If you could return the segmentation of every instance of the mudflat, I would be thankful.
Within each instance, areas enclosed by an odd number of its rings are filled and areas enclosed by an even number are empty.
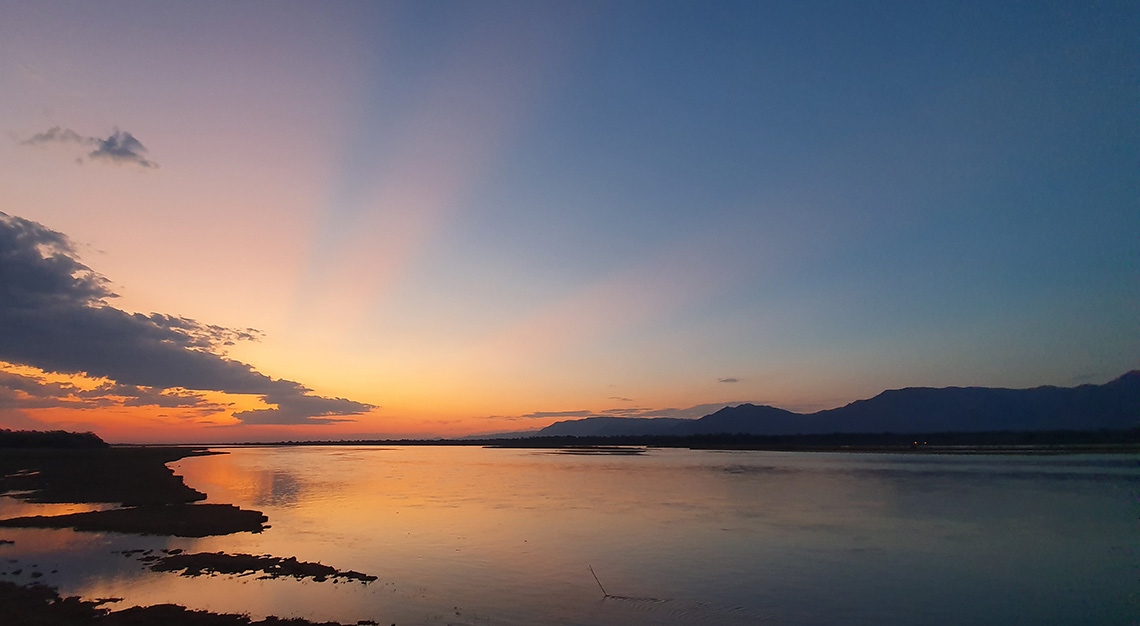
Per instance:
[[[52,516],[28,516],[0,520],[0,527],[49,528],[70,528],[83,531],[110,532],[185,537],[200,537],[229,534],[237,532],[261,532],[269,518],[257,511],[244,509],[228,504],[167,504],[163,505],[146,505],[103,511],[85,512]]]
[[[0,527],[65,528],[86,531],[192,537],[259,531],[266,528],[267,517],[259,511],[243,509],[230,504],[201,504],[206,495],[189,487],[166,464],[184,457],[217,454],[198,447],[100,447],[96,448],[0,448],[0,493],[36,503],[92,503],[117,504],[120,508],[52,516],[26,516],[0,520]],[[37,584],[23,585],[0,580],[0,621],[7,626],[138,626],[158,624],[165,626],[312,626],[317,623],[302,619],[269,617],[258,622],[245,615],[212,613],[169,604],[113,610],[104,606],[118,601],[62,597],[52,588]],[[139,555],[156,572],[180,572],[184,576],[219,574],[308,579],[319,581],[371,583],[377,577],[353,571],[341,571],[326,565],[266,555],[211,553],[186,554],[179,550],[166,550],[164,556],[149,556],[149,550],[130,550],[126,556]],[[322,622],[321,626],[341,626],[335,622]]]
[[[0,615],[4,616],[4,623],[10,626],[144,626],[149,625],[178,626],[312,626],[317,623],[298,618],[279,618],[272,616],[256,621],[245,615],[213,613],[188,609],[180,605],[164,604],[113,611],[104,606],[118,601],[118,599],[84,600],[78,597],[62,598],[54,589],[39,585],[23,586],[0,580]],[[341,626],[335,622],[322,622],[320,626]]]
[[[187,486],[166,464],[186,457],[216,454],[204,448],[182,447],[103,447],[99,448],[4,448],[0,457],[0,492],[18,492],[20,498],[31,502],[54,503],[116,503],[126,506],[196,502],[205,499],[206,495]]]
[[[344,571],[319,563],[300,561],[294,557],[281,558],[268,555],[232,554],[221,552],[187,553],[180,549],[163,549],[157,554],[150,550],[129,550],[123,552],[124,556],[135,557],[147,564],[150,570],[158,572],[179,572],[182,577],[193,577],[223,574],[244,576],[258,574],[261,579],[290,578],[300,580],[309,579],[315,582],[325,582],[329,580],[336,582],[360,582],[365,584],[376,581],[378,577],[351,570]]]
[[[7,449],[0,456],[0,491],[30,502],[53,503],[110,503],[122,505],[117,509],[50,516],[28,516],[0,520],[0,527],[72,528],[77,530],[194,537],[261,531],[267,519],[261,512],[224,504],[193,504],[207,498],[204,494],[187,486],[166,464],[185,457],[213,454],[206,449],[183,447],[108,447],[87,449],[66,449],[44,448]]]

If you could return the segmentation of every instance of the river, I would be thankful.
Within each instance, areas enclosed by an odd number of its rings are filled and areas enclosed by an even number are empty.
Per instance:
[[[1140,459],[1135,455],[964,455],[731,452],[649,449],[592,452],[444,447],[222,447],[223,455],[187,458],[171,464],[189,485],[208,494],[208,502],[232,503],[267,513],[271,527],[263,533],[192,539],[20,529],[3,532],[17,543],[0,547],[0,557],[38,566],[44,581],[68,594],[125,598],[118,606],[172,602],[215,611],[387,624],[616,625],[891,624],[1128,624],[1140,619]],[[147,571],[138,560],[115,552],[143,548],[294,556],[380,577],[370,585],[220,575],[196,578]],[[6,497],[9,515],[20,505]]]

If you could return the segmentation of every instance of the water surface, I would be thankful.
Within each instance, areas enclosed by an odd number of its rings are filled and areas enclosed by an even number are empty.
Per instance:
[[[226,455],[187,458],[172,465],[191,487],[209,494],[209,500],[265,511],[272,527],[263,533],[199,539],[146,538],[47,530],[4,530],[17,544],[0,546],[0,558],[38,564],[45,580],[72,594],[125,597],[124,605],[172,602],[218,611],[399,624],[996,624],[1127,624],[1139,620],[1140,468],[1136,455],[954,456],[648,450],[639,454],[582,454],[466,447],[328,447],[226,448]],[[232,577],[190,578],[144,571],[140,562],[111,551],[144,547],[293,556],[379,576],[370,586]],[[589,570],[591,565],[608,593],[626,598],[606,598]]]

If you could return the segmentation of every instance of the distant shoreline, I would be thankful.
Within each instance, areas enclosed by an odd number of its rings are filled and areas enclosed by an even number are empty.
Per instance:
[[[422,439],[377,439],[251,442],[198,445],[213,448],[265,446],[468,446],[502,448],[556,449],[606,446],[660,448],[680,448],[698,450],[746,450],[784,452],[823,452],[929,454],[1057,454],[1140,453],[1140,428],[1126,430],[998,432],[905,433],[847,433],[792,435],[764,435],[730,434],[677,436],[667,435],[581,436],[554,436],[507,438]]]

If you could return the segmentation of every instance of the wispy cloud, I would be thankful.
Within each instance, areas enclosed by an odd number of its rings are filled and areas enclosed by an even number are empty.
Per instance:
[[[132,164],[147,168],[157,168],[158,164],[147,157],[147,148],[133,134],[115,128],[109,136],[104,138],[82,135],[71,129],[55,126],[20,143],[24,145],[35,145],[51,143],[71,143],[95,147],[86,155],[89,159],[122,164]]]
[[[595,411],[583,410],[549,411],[538,411],[522,415],[517,417],[526,419],[541,418],[578,418],[601,417],[621,417],[654,418],[662,417],[684,419],[696,419],[712,413],[728,406],[734,406],[746,403],[746,401],[702,404],[686,408],[661,408],[619,407]]]
[[[724,378],[718,378],[718,383],[738,383],[740,379],[733,377],[728,377]]]
[[[568,410],[566,411],[540,411],[524,414],[520,417],[527,418],[548,418],[571,417],[587,417],[595,415],[593,412],[586,410]]]
[[[38,133],[29,139],[20,143],[23,145],[37,145],[37,144],[58,142],[65,143],[92,144],[97,140],[91,137],[85,137],[70,129],[66,129],[56,126],[42,133]]]
[[[0,361],[31,366],[47,372],[85,375],[114,381],[137,402],[178,402],[194,399],[162,390],[216,391],[260,396],[271,408],[238,412],[233,416],[245,423],[270,424],[321,424],[342,421],[376,407],[347,399],[320,397],[298,382],[267,377],[246,364],[224,357],[224,348],[236,341],[256,339],[260,334],[252,329],[233,329],[203,324],[189,318],[160,314],[130,314],[106,303],[115,296],[106,279],[79,261],[69,238],[38,223],[0,213]],[[58,401],[62,395],[44,397]]]

